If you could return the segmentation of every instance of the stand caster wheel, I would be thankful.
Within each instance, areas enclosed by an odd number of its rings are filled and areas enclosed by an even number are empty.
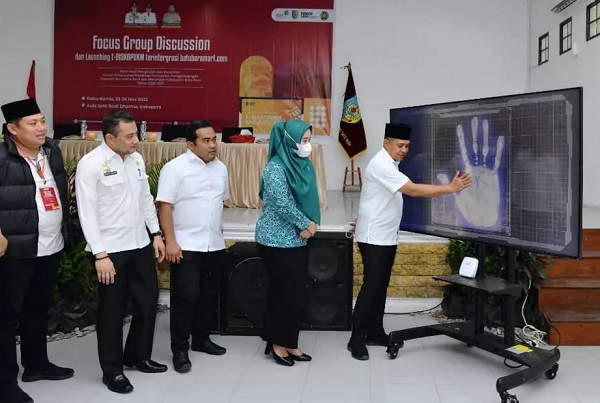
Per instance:
[[[546,378],[551,380],[555,378],[560,364],[556,363],[550,368],[552,369],[547,370],[544,374]]]
[[[398,354],[399,349],[403,347],[405,342],[401,341],[400,342],[396,342],[389,345],[386,351],[388,355],[389,359],[396,359]]]
[[[516,396],[511,394],[506,391],[505,391],[500,394],[502,403],[519,403],[519,401]]]

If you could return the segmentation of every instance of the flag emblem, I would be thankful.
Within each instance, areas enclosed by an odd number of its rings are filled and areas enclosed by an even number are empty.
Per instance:
[[[343,116],[341,120],[347,123],[355,123],[361,120],[361,116],[357,101],[357,97],[353,95],[353,97],[349,99],[344,102],[344,111]]]

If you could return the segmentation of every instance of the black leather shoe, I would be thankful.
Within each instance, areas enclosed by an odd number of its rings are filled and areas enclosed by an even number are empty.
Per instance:
[[[312,358],[310,355],[303,353],[300,355],[296,355],[291,352],[288,349],[288,355],[293,359],[291,360],[302,362],[307,362],[312,360]]]
[[[364,341],[351,339],[348,344],[347,348],[351,353],[353,358],[357,360],[366,361],[364,360],[369,360],[369,353],[367,349]]]
[[[3,403],[34,403],[34,400],[18,386],[15,379],[15,382],[7,385],[0,386],[0,398]]]
[[[120,374],[115,376],[110,377],[106,376],[103,376],[102,381],[108,388],[111,391],[116,393],[125,394],[129,393],[133,391],[133,387],[128,378],[124,374]]]
[[[382,346],[387,347],[389,344],[389,335],[385,333],[381,333],[379,334],[367,335],[366,339],[365,340],[366,345],[371,346]]]
[[[280,365],[287,366],[292,366],[294,365],[294,361],[289,353],[288,354],[287,356],[281,356],[277,355],[277,354],[273,348],[271,343],[267,343],[264,353],[265,353],[265,355],[271,354],[275,362]]]
[[[166,372],[168,368],[166,365],[158,363],[150,359],[143,360],[139,360],[135,362],[131,362],[127,361],[123,364],[128,367],[133,367],[141,372],[148,373],[159,373]]]
[[[209,339],[203,341],[198,343],[192,343],[191,350],[199,352],[203,352],[208,354],[217,356],[226,354],[226,348],[225,348],[214,343]]]
[[[49,362],[43,372],[36,372],[28,371],[27,369],[23,372],[22,379],[23,382],[32,382],[42,380],[62,380],[71,378],[74,374],[74,370],[70,368],[59,367]]]
[[[184,373],[190,371],[192,365],[188,355],[188,351],[177,351],[173,353],[173,363],[175,371],[180,373]]]

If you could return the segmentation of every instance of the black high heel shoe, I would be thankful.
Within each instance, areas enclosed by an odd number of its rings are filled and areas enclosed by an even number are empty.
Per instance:
[[[267,343],[264,353],[266,355],[271,354],[275,362],[280,365],[287,366],[292,366],[294,365],[294,361],[290,354],[288,352],[288,356],[282,357],[276,354],[275,350],[273,348],[271,343]]]
[[[288,354],[294,361],[307,362],[312,360],[312,358],[310,355],[303,353],[300,355],[299,356],[294,354],[288,350]]]

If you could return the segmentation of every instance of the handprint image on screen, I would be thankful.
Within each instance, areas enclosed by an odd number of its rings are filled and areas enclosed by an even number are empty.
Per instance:
[[[465,125],[469,130],[465,136],[465,129],[462,123],[456,124],[456,135],[461,157],[462,172],[473,175],[473,185],[459,193],[454,195],[455,202],[469,227],[476,228],[492,228],[497,225],[500,215],[500,167],[504,146],[504,136],[496,136],[496,147],[490,147],[489,119],[483,119],[480,124],[478,117],[473,117],[470,121],[470,126]],[[450,181],[447,174],[441,173],[436,176],[441,184],[448,184]],[[489,159],[490,151],[494,154]]]
[[[469,240],[560,256],[580,257],[581,251],[581,88],[570,89],[397,109],[390,110],[390,122],[412,125],[411,147],[408,155],[398,168],[416,183],[448,184],[456,171],[472,174],[473,185],[460,193],[429,199],[404,196],[404,211],[400,229],[450,238]]]

